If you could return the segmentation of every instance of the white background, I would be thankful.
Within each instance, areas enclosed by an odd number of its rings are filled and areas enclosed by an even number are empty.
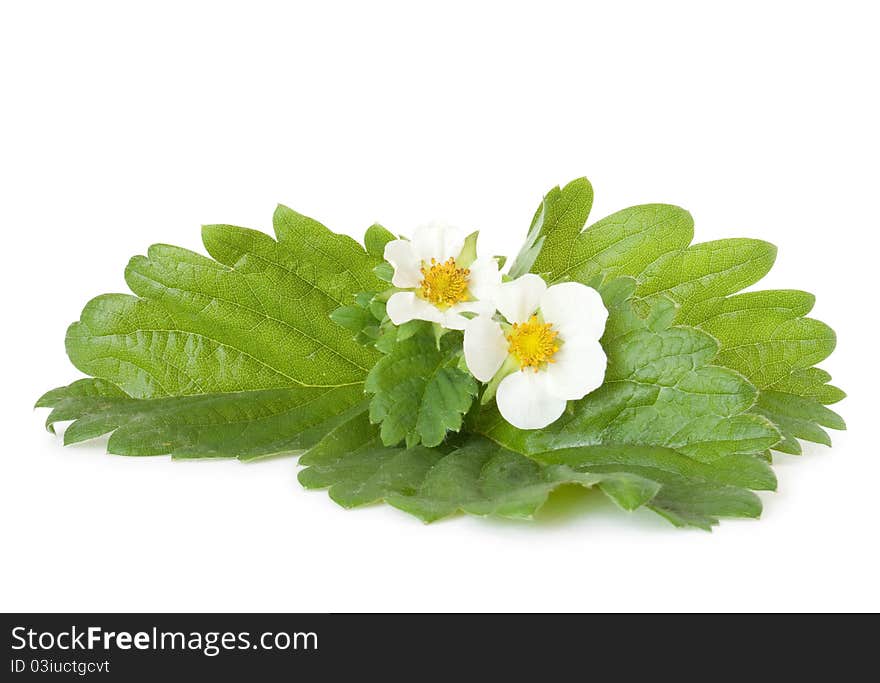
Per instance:
[[[877,338],[878,43],[875,3],[582,3],[303,3],[161,3],[7,2],[0,11],[0,221],[2,236],[3,336],[0,610],[877,610],[880,606],[878,547]],[[128,257],[159,241],[199,249],[199,224],[225,222],[267,229],[278,201],[356,236],[374,220],[402,233],[431,218],[480,229],[493,252],[515,252],[543,192],[582,174],[590,176],[596,191],[593,219],[632,204],[655,201],[684,205],[694,214],[698,240],[735,236],[763,237],[781,247],[777,265],[763,286],[808,288],[819,296],[814,314],[838,331],[838,350],[824,365],[851,397],[838,406],[851,429],[833,435],[835,448],[809,447],[803,457],[778,456],[779,493],[765,495],[762,521],[726,521],[712,533],[677,530],[649,512],[621,513],[597,493],[555,502],[533,523],[457,518],[428,526],[383,505],[351,512],[296,484],[296,461],[171,463],[167,458],[129,459],[105,455],[102,442],[68,448],[41,428],[46,413],[30,408],[41,392],[79,377],[63,353],[64,330],[94,294],[125,290],[122,273]]]

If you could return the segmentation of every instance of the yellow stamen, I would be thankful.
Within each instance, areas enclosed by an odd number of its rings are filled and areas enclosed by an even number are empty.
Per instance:
[[[532,367],[536,372],[546,363],[555,363],[554,355],[559,349],[558,332],[553,330],[551,324],[540,322],[535,314],[526,323],[514,323],[507,337],[509,344],[509,353],[519,361],[521,369]]]
[[[417,295],[440,308],[446,308],[465,300],[468,295],[467,289],[470,272],[468,268],[458,268],[454,258],[449,258],[445,263],[438,263],[432,257],[430,265],[423,264],[421,268],[423,279],[417,291]]]

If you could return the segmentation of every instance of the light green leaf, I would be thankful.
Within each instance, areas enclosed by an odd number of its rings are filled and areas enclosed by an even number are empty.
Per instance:
[[[821,404],[828,405],[836,403],[846,397],[845,392],[827,383],[831,381],[831,375],[823,370],[814,367],[801,370],[796,370],[783,379],[776,382],[772,385],[773,390],[784,392],[815,400]]]
[[[564,189],[554,187],[545,197],[534,216],[524,245],[512,264],[509,272],[510,278],[516,278],[528,272],[543,272],[548,262],[558,260],[560,252],[564,253],[585,223],[589,215],[593,199],[593,189],[587,178],[579,178],[566,185]]]
[[[712,314],[706,308],[692,313],[690,322],[717,338],[721,343],[719,362],[744,374],[760,389],[770,388],[776,383],[786,381],[794,372],[808,369],[828,356],[833,351],[836,341],[834,332],[822,322],[803,317],[811,309],[813,297],[807,293],[788,290],[771,290],[741,294],[714,302]]]
[[[330,313],[330,317],[333,322],[349,330],[356,332],[362,331],[365,327],[376,324],[376,320],[371,311],[357,306],[345,306],[336,309]]]
[[[598,277],[610,278],[641,275],[645,269],[663,256],[688,245],[693,235],[693,222],[689,213],[679,207],[657,204],[651,204],[624,209],[595,223],[587,231],[579,232],[584,223],[570,213],[571,221],[558,233],[554,231],[547,233],[544,248],[532,268],[532,272],[543,274],[550,283],[567,280],[589,282]],[[567,186],[557,200],[566,207]],[[569,199],[569,203],[576,201],[576,196]],[[550,202],[552,192],[545,201]]]
[[[74,365],[95,377],[45,394],[38,405],[54,408],[47,424],[75,419],[65,433],[66,444],[111,433],[108,451],[128,455],[171,454],[177,457],[255,457],[304,449],[333,427],[336,419],[364,400],[363,381],[380,353],[356,341],[351,333],[355,323],[364,324],[357,335],[378,335],[378,327],[370,326],[353,305],[359,292],[366,292],[366,306],[373,304],[373,291],[383,286],[372,272],[381,257],[370,255],[351,238],[333,234],[317,222],[281,206],[273,216],[277,241],[258,231],[224,225],[204,226],[203,241],[213,259],[168,245],[153,245],[146,256],[133,257],[126,271],[126,280],[136,296],[109,293],[92,300],[68,331],[67,348]],[[374,225],[367,238],[375,252],[390,234]]]
[[[387,243],[392,240],[396,239],[395,235],[377,223],[369,227],[365,233],[364,242],[366,251],[370,256],[381,259],[384,258],[384,250]]]
[[[461,345],[461,334],[449,332],[437,342],[431,334],[419,333],[396,342],[388,354],[377,362],[368,375],[365,385],[366,392],[373,394],[370,404],[370,417],[374,423],[381,423],[381,436],[385,445],[395,445],[404,440],[409,448],[421,443],[427,446],[435,446],[441,443],[449,431],[457,432],[461,427],[463,415],[468,411],[477,393],[477,382],[471,375],[458,367]]]
[[[388,263],[381,263],[374,268],[373,272],[376,277],[386,283],[391,283],[394,275],[394,268]]]
[[[647,267],[640,277],[639,296],[647,297],[663,294],[680,304],[678,319],[681,323],[687,321],[693,307],[709,299],[718,299],[737,292],[761,279],[772,268],[776,255],[776,247],[766,242],[749,239],[727,239],[697,244],[685,250],[668,253]]]
[[[403,341],[417,334],[433,334],[431,323],[426,321],[418,320],[410,320],[397,327],[396,341]]]
[[[826,358],[834,349],[837,340],[832,329],[820,321],[804,317],[813,308],[814,296],[794,290],[770,290],[741,294],[723,299],[709,299],[693,309],[690,316],[692,322],[719,339],[723,347],[717,361],[749,377],[761,391],[756,411],[772,421],[782,430],[783,439],[775,448],[780,451],[798,455],[802,451],[798,439],[830,445],[830,438],[821,426],[845,430],[844,421],[822,404],[838,402],[844,396],[843,392],[827,383],[831,378],[829,374],[812,366]]]
[[[462,268],[468,268],[473,264],[477,257],[477,243],[480,232],[476,231],[469,234],[465,239],[461,250],[456,260],[457,265]]]
[[[67,351],[74,365],[87,374],[110,381],[131,396],[141,398],[307,386],[326,387],[360,384],[379,354],[361,345],[328,318],[333,309],[351,304],[355,293],[383,288],[371,270],[380,262],[350,238],[332,233],[317,222],[280,206],[273,217],[278,242],[258,231],[224,225],[204,226],[203,241],[213,260],[190,251],[166,245],[153,245],[146,256],[133,257],[126,270],[126,281],[137,296],[117,294],[99,296],[87,304],[79,321],[68,330]]]

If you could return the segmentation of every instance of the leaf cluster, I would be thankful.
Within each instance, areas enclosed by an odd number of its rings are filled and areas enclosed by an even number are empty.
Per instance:
[[[490,401],[481,406],[479,385],[462,364],[460,332],[441,334],[429,323],[413,322],[395,328],[385,313],[392,271],[381,255],[392,234],[377,224],[366,230],[363,245],[281,205],[273,217],[274,236],[228,224],[203,227],[206,256],[170,245],[155,245],[129,262],[125,275],[131,294],[105,294],[90,301],[66,335],[70,362],[89,377],[46,393],[36,405],[51,408],[46,427],[66,421],[65,444],[109,434],[108,451],[131,456],[169,454],[176,458],[233,457],[248,459],[283,453],[300,453],[300,482],[307,488],[327,488],[332,499],[347,507],[382,501],[429,522],[457,512],[524,518],[533,516],[554,489],[567,484],[599,489],[626,511],[646,506],[677,525],[709,528],[724,516],[758,517],[762,503],[754,492],[775,489],[771,452],[801,453],[801,441],[831,444],[826,429],[845,429],[844,421],[828,406],[845,397],[817,365],[833,351],[836,336],[826,324],[808,317],[814,296],[798,290],[741,291],[757,283],[774,265],[776,247],[757,239],[730,239],[694,244],[692,216],[681,208],[657,203],[630,207],[586,226],[594,193],[586,178],[549,191],[537,211],[509,274],[539,273],[549,283],[573,280],[599,288],[610,314],[602,344],[609,362],[604,386],[569,406],[564,416],[544,430],[523,432],[504,422]]]

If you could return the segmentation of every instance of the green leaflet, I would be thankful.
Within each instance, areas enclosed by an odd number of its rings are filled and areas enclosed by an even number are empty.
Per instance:
[[[478,384],[470,374],[459,367],[461,333],[448,332],[438,342],[431,331],[418,333],[393,343],[388,354],[375,363],[367,378],[364,389],[373,395],[370,405],[370,419],[375,423],[381,423],[381,437],[384,445],[393,446],[405,440],[408,448],[421,443],[427,446],[438,446],[444,439],[448,431],[459,432],[464,414],[468,411],[478,391]]]
[[[749,412],[757,400],[757,390],[737,372],[710,364],[718,352],[718,342],[706,333],[693,328],[672,325],[677,306],[668,298],[656,297],[647,308],[644,300],[636,307],[630,297],[636,281],[622,277],[600,288],[610,315],[602,343],[609,360],[604,385],[580,401],[572,402],[563,417],[542,430],[522,431],[506,423],[494,407],[483,411],[472,428],[508,448],[530,456],[558,449],[588,446],[663,446],[703,462],[712,462],[734,454],[759,455],[774,446],[780,438],[778,430],[766,418]]]
[[[722,343],[715,362],[744,374],[759,390],[789,395],[784,412],[774,412],[781,402],[759,399],[755,412],[771,419],[783,432],[780,448],[800,451],[795,438],[827,442],[814,415],[827,415],[820,407],[844,398],[843,392],[827,383],[831,377],[813,366],[831,354],[835,344],[834,332],[824,323],[805,317],[812,307],[813,295],[793,290],[736,293],[760,280],[771,269],[777,251],[773,245],[758,240],[732,239],[691,245],[694,224],[689,213],[675,206],[653,204],[630,207],[602,219],[584,229],[592,203],[592,186],[583,178],[548,193],[538,211],[543,248],[530,269],[552,282],[570,279],[589,283],[597,278],[634,277],[638,283],[636,296],[645,298],[668,297],[680,305],[675,322],[705,330]],[[825,421],[843,429],[844,423],[836,414]],[[795,421],[799,426],[796,434],[790,430]]]
[[[139,456],[171,454],[176,458],[236,457],[243,460],[307,449],[352,412],[364,412],[363,394],[359,386],[331,387],[304,387],[143,399],[133,399],[110,383],[99,379],[85,379],[47,393],[38,401],[37,406],[52,408],[46,424],[51,431],[56,422],[74,420],[64,433],[64,444],[77,443],[112,432],[107,447],[108,452],[121,455]]]
[[[667,449],[647,447],[597,447],[557,450],[533,460],[477,435],[467,435],[441,448],[383,448],[374,427],[372,433],[366,416],[360,414],[341,424],[302,456],[299,463],[307,466],[298,476],[305,488],[329,488],[330,498],[346,508],[384,501],[429,523],[460,511],[472,514],[524,518],[532,517],[557,487],[568,484],[599,488],[625,511],[646,506],[678,525],[709,529],[721,517],[759,517],[761,502],[749,489],[775,490],[776,480],[767,463],[749,456],[730,456],[708,465]]]
[[[379,289],[382,284],[371,271],[381,262],[348,237],[334,234],[319,223],[279,205],[273,220],[277,241],[258,231],[224,225],[204,226],[203,241],[212,259],[184,249],[165,245],[153,245],[146,256],[133,257],[126,270],[126,281],[136,296],[113,294],[100,296],[88,303],[79,321],[68,329],[67,350],[73,364],[85,373],[111,382],[133,397],[142,398],[284,388],[296,385],[327,387],[360,384],[379,355],[361,345],[327,317],[334,308],[352,303],[355,292]],[[370,242],[375,251],[385,235],[371,227]]]

